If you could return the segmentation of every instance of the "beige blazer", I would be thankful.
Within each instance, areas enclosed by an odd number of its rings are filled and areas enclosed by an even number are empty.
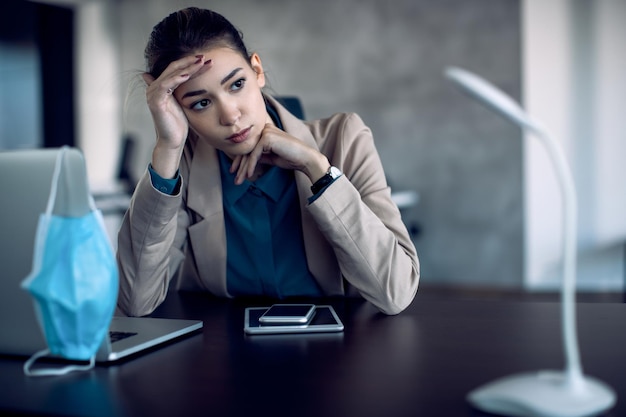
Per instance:
[[[308,267],[325,295],[360,295],[388,314],[397,314],[411,303],[416,293],[420,274],[417,254],[397,207],[393,202],[371,132],[356,114],[337,114],[327,119],[304,123],[292,115],[270,96],[266,98],[277,110],[286,132],[321,151],[344,174],[330,186],[312,204],[308,204],[311,182],[302,172],[294,172],[300,200],[304,244]],[[164,194],[153,187],[147,170],[138,184],[118,235],[118,261],[120,273],[118,312],[138,317],[150,313],[165,299],[171,281],[175,280],[177,289],[208,291],[219,296],[229,297],[226,282],[226,240],[219,164],[216,150],[204,141],[189,137],[180,164],[182,183],[180,192],[173,196]]]

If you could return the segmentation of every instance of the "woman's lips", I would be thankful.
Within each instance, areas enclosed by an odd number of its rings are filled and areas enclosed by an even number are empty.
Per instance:
[[[251,127],[247,128],[242,130],[228,137],[227,140],[229,140],[235,143],[240,143],[246,141],[250,133]]]

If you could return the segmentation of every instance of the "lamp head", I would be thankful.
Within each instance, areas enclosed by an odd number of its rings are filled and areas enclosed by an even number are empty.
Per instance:
[[[527,114],[513,99],[484,79],[468,71],[455,67],[448,67],[445,71],[445,76],[452,81],[470,95],[491,109],[523,128],[528,128],[534,130],[538,130],[537,124],[531,120]]]

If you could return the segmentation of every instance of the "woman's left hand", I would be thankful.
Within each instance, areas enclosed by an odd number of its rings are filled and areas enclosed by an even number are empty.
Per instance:
[[[325,174],[330,166],[327,158],[317,150],[307,145],[271,124],[266,124],[259,141],[254,149],[249,154],[236,156],[230,169],[231,173],[237,172],[235,180],[235,184],[242,184],[245,179],[253,177],[259,164],[266,164],[303,172],[314,182]]]

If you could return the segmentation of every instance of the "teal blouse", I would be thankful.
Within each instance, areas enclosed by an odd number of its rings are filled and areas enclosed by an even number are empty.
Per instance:
[[[232,296],[253,295],[262,295],[280,298],[292,296],[319,296],[322,292],[308,269],[304,247],[298,194],[293,171],[272,167],[261,177],[254,182],[246,180],[242,185],[235,185],[234,180],[235,175],[228,172],[232,162],[223,152],[218,151],[222,185],[227,248],[227,290]],[[173,179],[163,179],[149,166],[152,184],[158,190],[167,194],[175,194],[180,186],[180,175]],[[275,111],[268,105],[268,112],[278,127],[282,129],[282,125]],[[324,190],[323,189],[309,200],[314,201]]]

